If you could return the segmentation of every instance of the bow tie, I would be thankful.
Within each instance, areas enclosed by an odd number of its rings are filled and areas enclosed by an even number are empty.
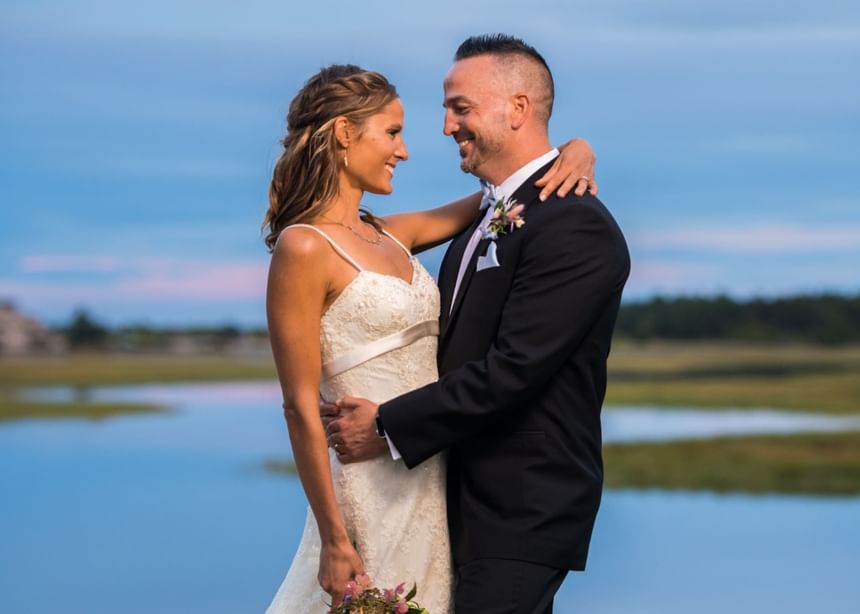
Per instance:
[[[496,204],[497,200],[496,191],[496,186],[492,185],[482,179],[480,182],[482,195],[481,202],[479,208],[480,211],[484,211],[489,207]]]

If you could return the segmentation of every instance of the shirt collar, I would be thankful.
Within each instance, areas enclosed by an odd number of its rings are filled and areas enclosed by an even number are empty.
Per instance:
[[[527,163],[502,182],[495,190],[496,197],[500,200],[509,197],[532,175],[559,155],[559,150],[553,147],[550,151]]]

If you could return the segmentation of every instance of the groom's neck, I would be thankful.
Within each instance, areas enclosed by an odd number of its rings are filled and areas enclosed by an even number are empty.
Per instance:
[[[485,168],[485,176],[479,177],[494,185],[499,185],[525,165],[551,150],[552,146],[546,134],[541,135],[535,135],[529,138],[513,138],[504,148]]]

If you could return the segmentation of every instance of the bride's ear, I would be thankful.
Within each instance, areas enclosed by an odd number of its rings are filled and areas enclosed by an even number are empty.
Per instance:
[[[346,117],[340,116],[335,119],[334,127],[335,137],[340,145],[340,146],[347,150],[349,147],[352,134],[352,128],[350,122]]]

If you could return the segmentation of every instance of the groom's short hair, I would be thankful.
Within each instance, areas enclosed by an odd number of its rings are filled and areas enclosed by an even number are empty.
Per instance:
[[[551,71],[543,56],[533,47],[518,38],[504,34],[486,34],[468,37],[457,49],[454,60],[458,61],[481,55],[494,55],[508,72],[507,78],[519,77],[523,82],[535,88],[537,110],[545,125],[551,116],[554,98],[554,83]]]

